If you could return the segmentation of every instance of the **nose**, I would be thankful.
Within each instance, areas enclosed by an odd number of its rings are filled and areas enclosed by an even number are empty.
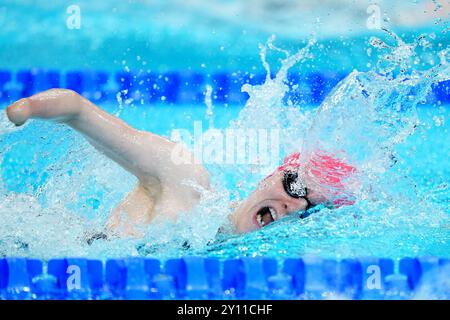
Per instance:
[[[300,211],[304,211],[307,207],[308,206],[308,202],[303,198],[297,198],[299,199],[291,198],[289,199],[288,199],[284,202],[284,206],[286,211],[286,214],[289,214]]]

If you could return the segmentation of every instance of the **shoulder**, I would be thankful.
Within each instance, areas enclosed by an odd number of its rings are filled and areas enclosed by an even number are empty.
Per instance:
[[[182,144],[175,143],[169,140],[159,136],[151,137],[149,138],[153,138],[153,148],[156,150],[152,151],[159,154],[156,157],[157,163],[147,164],[150,166],[157,166],[158,168],[156,175],[153,170],[149,172],[149,178],[156,177],[163,188],[168,187],[177,189],[181,188],[183,189],[192,185],[194,189],[197,185],[198,188],[209,189],[210,185],[210,178],[209,173],[203,165],[198,160],[194,158],[193,153]]]

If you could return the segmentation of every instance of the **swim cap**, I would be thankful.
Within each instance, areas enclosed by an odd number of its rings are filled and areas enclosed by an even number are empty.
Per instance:
[[[350,177],[356,170],[356,168],[324,152],[315,152],[307,161],[303,163],[299,151],[286,156],[282,163],[277,169],[277,171],[285,171],[289,170],[296,171],[303,169],[303,173],[313,178],[314,182],[321,186],[326,192],[325,196],[331,200],[334,206],[339,207],[343,205],[349,205],[354,204],[355,201],[351,199],[351,196],[345,188],[344,181]]]

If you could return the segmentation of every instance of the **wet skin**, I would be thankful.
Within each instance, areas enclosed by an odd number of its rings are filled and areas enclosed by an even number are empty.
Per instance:
[[[115,235],[138,237],[142,236],[142,227],[161,217],[175,220],[179,212],[188,212],[201,200],[201,192],[193,184],[205,189],[210,188],[208,171],[197,161],[182,164],[173,162],[173,153],[180,150],[180,145],[153,133],[136,130],[120,119],[106,112],[75,92],[67,89],[51,89],[20,100],[9,106],[6,111],[9,120],[18,126],[22,125],[30,119],[42,119],[65,124],[79,132],[98,150],[138,178],[137,186],[112,210],[106,228]],[[304,210],[308,204],[305,199],[292,197],[287,194],[282,183],[283,172],[278,171],[262,181],[254,192],[238,206],[237,210],[229,218],[239,234],[256,230],[293,212]],[[308,198],[311,204],[318,204],[326,200],[317,189],[308,187]],[[305,180],[307,187],[311,181]],[[182,151],[190,154],[189,150]]]

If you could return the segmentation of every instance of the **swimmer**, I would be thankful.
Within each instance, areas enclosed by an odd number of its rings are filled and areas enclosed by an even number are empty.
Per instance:
[[[106,112],[74,91],[63,89],[51,89],[17,101],[6,109],[9,120],[17,126],[21,126],[30,119],[43,119],[65,124],[79,132],[98,150],[137,177],[138,182],[135,188],[111,211],[106,228],[113,234],[121,236],[141,236],[138,230],[140,226],[152,223],[160,215],[174,220],[180,212],[186,212],[192,209],[199,203],[201,196],[200,191],[184,181],[190,181],[205,189],[210,188],[209,174],[205,168],[196,161],[189,164],[174,164],[171,155],[175,147],[179,151],[180,146],[165,138],[155,134],[134,129],[123,121]],[[355,172],[354,168],[326,154],[318,154],[306,163],[302,164],[300,154],[294,153],[286,158],[281,166],[273,173],[260,182],[257,188],[247,199],[243,200],[229,218],[237,233],[246,233],[263,227],[292,213],[304,211],[316,205],[339,206],[353,203],[346,197],[341,195],[342,180]],[[306,169],[307,174],[301,175],[299,168]],[[330,190],[323,186],[331,186]]]

